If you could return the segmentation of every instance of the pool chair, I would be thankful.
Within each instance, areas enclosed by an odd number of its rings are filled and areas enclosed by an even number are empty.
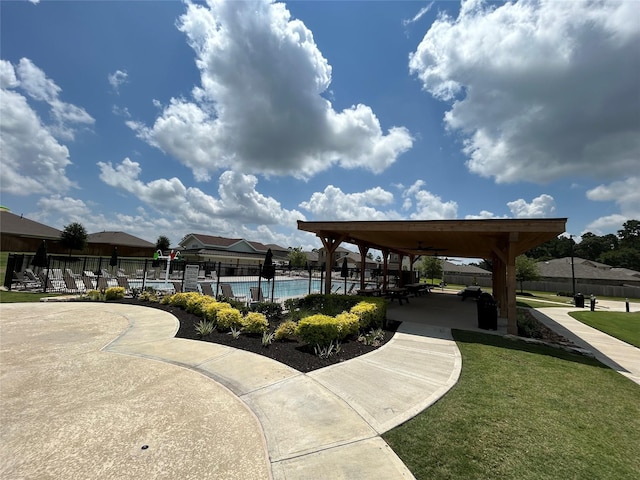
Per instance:
[[[126,293],[130,293],[131,289],[130,285],[126,276],[118,275],[117,280],[118,286],[124,288],[125,292]]]
[[[221,283],[220,285],[222,293],[223,296],[229,299],[237,300],[242,301],[246,301],[246,296],[244,295],[235,295],[233,292],[231,284],[225,283]]]
[[[175,293],[179,293],[182,292],[182,282],[180,281],[175,281],[171,282],[174,288]]]
[[[63,275],[64,283],[65,283],[66,291],[69,293],[75,293],[80,292],[80,289],[77,283],[75,278],[70,274],[66,271]]]
[[[265,299],[263,295],[262,289],[258,287],[250,287],[251,303],[256,303],[265,302]]]
[[[93,277],[86,275],[87,272],[84,273],[86,274],[82,276],[82,280],[86,290],[89,291],[89,290],[93,290],[96,288],[94,284],[92,279]]]
[[[213,297],[215,297],[215,295],[212,288],[212,284],[210,283],[199,283],[203,295],[207,295]]]
[[[269,298],[265,298],[262,291],[262,288],[254,287],[250,287],[251,302],[250,303],[252,304],[266,302],[270,301],[270,299]],[[278,297],[273,299],[274,302],[278,301]]]

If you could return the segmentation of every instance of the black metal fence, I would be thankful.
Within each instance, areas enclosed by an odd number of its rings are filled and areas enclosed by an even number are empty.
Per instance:
[[[119,258],[114,263],[110,257],[77,257],[61,255],[48,255],[44,266],[33,266],[34,255],[9,253],[4,284],[10,290],[61,293],[82,293],[92,289],[100,289],[123,285],[128,292],[150,289],[171,293],[177,291],[199,291],[216,297],[224,296],[246,301],[280,301],[313,293],[330,293],[325,291],[324,269],[320,267],[299,269],[277,266],[272,279],[262,278],[262,265],[241,265],[216,262],[195,262],[179,260],[128,258]],[[331,293],[355,293],[360,287],[360,274],[358,269],[350,269],[346,278],[342,277],[339,269],[332,273]],[[380,283],[379,272],[364,271],[367,285],[374,286]]]

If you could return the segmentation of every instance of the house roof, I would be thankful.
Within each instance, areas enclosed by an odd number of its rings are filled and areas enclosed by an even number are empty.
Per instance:
[[[193,237],[205,247],[218,250],[232,250],[233,246],[242,242],[247,244],[257,252],[264,253],[270,248],[274,251],[285,252],[288,250],[287,249],[275,244],[266,245],[259,242],[251,241],[240,238],[230,238],[195,233],[191,233],[187,235],[179,242],[181,246],[187,249],[190,247],[184,243],[189,237]]]
[[[443,269],[445,273],[459,273],[463,274],[484,275],[491,275],[492,272],[479,267],[475,265],[461,264],[456,264],[445,260],[443,263]]]
[[[59,239],[62,232],[59,230],[29,219],[21,215],[16,215],[9,211],[4,209],[0,209],[0,234],[8,234],[27,237],[49,239]]]
[[[551,278],[571,278],[573,274],[577,279],[605,280],[628,281],[640,281],[640,272],[627,269],[617,268],[597,262],[575,257],[574,259],[574,271],[572,275],[571,266],[571,257],[563,257],[565,258],[554,259],[537,263],[539,272],[542,277]]]
[[[88,234],[87,239],[87,243],[96,243],[112,245],[117,245],[150,248],[154,248],[155,244],[152,243],[124,232],[105,231]]]

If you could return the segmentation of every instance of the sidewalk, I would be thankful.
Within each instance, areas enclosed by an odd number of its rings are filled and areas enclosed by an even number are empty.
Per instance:
[[[535,317],[550,328],[567,338],[580,347],[592,352],[599,361],[629,378],[636,383],[640,385],[640,349],[608,335],[576,320],[569,315],[569,311],[584,310],[573,307],[551,307],[531,311]],[[598,300],[597,310],[619,311],[624,313],[626,305],[622,302],[602,301]],[[640,311],[640,304],[630,304],[630,311],[635,312]]]
[[[59,477],[135,478],[306,479],[412,479],[412,474],[378,435],[409,419],[440,398],[458,381],[462,359],[448,329],[406,322],[388,344],[371,353],[306,375],[265,357],[217,344],[174,338],[178,323],[172,315],[138,306],[91,303],[54,303],[46,304],[0,304],[3,340],[1,365],[3,425],[10,425],[0,444],[2,457],[11,459],[0,473],[4,476],[35,476],[45,471]],[[54,353],[44,357],[29,350],[34,341]],[[18,379],[26,368],[39,381],[28,385]],[[42,420],[54,416],[58,427],[51,430],[39,428]],[[74,382],[56,382],[73,365]],[[87,448],[92,461],[68,464],[73,458],[84,456]],[[50,403],[52,383],[56,384],[56,403]],[[23,414],[32,399],[44,399]],[[5,346],[7,331],[12,340]]]

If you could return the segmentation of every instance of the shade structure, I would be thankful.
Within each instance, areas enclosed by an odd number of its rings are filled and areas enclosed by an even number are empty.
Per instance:
[[[109,265],[113,267],[117,266],[118,262],[118,253],[117,246],[115,246],[113,250],[112,255],[110,259]]]
[[[47,267],[47,251],[46,242],[47,241],[43,240],[39,247],[31,262],[34,267]]]

